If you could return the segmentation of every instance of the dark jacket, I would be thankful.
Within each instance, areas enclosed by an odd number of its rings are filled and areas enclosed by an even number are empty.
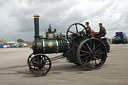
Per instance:
[[[104,28],[102,25],[102,28],[100,28],[99,34],[106,34],[105,26]]]
[[[91,27],[89,26],[87,26],[87,29],[89,37],[91,37]]]

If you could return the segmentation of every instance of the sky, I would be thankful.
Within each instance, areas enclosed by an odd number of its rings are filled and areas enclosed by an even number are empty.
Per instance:
[[[26,41],[33,40],[34,40],[34,22],[33,15],[36,14],[40,15],[39,21],[40,31],[40,35],[42,35],[44,36],[45,31],[49,26],[50,23],[52,27],[57,29],[58,32],[66,32],[66,31],[71,24],[76,23],[81,23],[85,25],[85,22],[89,21],[91,28],[95,31],[99,31],[99,26],[97,25],[101,22],[106,29],[107,31],[106,37],[111,38],[115,35],[115,32],[125,32],[128,36],[128,0],[0,0],[0,40],[3,39],[9,41],[17,40],[17,39],[21,38]]]

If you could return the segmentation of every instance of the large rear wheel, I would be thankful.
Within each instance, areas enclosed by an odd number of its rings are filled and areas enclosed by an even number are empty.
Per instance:
[[[99,68],[105,63],[107,55],[106,47],[105,46],[100,40],[96,39],[88,39],[84,40],[78,47],[77,52],[77,59],[79,63],[80,64],[88,70],[98,69]]]

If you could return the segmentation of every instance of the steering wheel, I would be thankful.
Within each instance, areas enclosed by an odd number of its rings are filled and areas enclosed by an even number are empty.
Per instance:
[[[79,23],[75,23],[71,25],[67,30],[66,35],[67,39],[69,42],[70,43],[74,46],[78,46],[81,40],[88,38],[88,33],[87,29],[83,24]]]

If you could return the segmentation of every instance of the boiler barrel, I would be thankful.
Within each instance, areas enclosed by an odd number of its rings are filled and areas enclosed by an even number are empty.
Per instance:
[[[43,43],[43,53],[56,53],[65,52],[69,50],[70,49],[70,45],[69,45],[68,41],[64,40],[44,40],[42,41]]]
[[[33,45],[33,49],[34,53],[33,51],[34,54],[41,53],[47,54],[48,53],[59,53],[68,51],[70,49],[70,45],[68,41],[66,40],[41,40],[38,42],[33,42],[36,44]]]

